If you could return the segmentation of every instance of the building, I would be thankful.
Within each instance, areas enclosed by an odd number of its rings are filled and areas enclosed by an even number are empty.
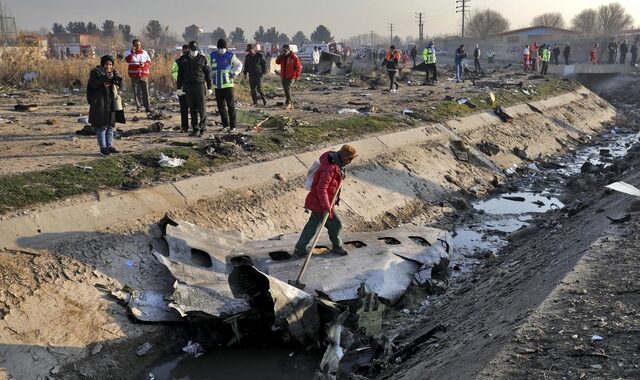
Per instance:
[[[489,41],[500,44],[510,44],[523,45],[532,43],[536,40],[538,43],[545,42],[553,42],[564,41],[574,38],[580,34],[572,30],[545,26],[532,26],[534,27],[523,28],[500,33],[489,38]]]
[[[77,57],[81,56],[90,57],[94,54],[96,46],[100,44],[100,35],[83,34],[73,33],[56,33],[47,35],[48,46],[51,48],[51,53],[55,56],[63,55],[70,57]]]

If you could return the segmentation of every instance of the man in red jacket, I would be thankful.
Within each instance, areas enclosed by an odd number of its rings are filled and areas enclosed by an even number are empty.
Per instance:
[[[325,225],[332,243],[331,253],[342,255],[347,255],[348,251],[343,247],[340,235],[342,224],[340,216],[331,204],[332,200],[345,176],[344,167],[352,162],[357,155],[355,148],[349,145],[343,145],[338,152],[332,151],[326,152],[320,156],[320,166],[315,173],[311,189],[305,200],[305,209],[310,211],[311,215],[303,230],[295,247],[294,255],[303,256],[307,255],[307,246],[319,229],[325,213],[330,213]],[[339,203],[339,195],[334,206]]]
[[[132,83],[132,87],[136,104],[136,111],[139,112],[142,105],[147,113],[151,111],[149,103],[148,88],[149,67],[151,63],[151,59],[148,53],[142,49],[142,43],[136,38],[133,42],[133,47],[124,59],[128,64],[128,73]]]
[[[291,86],[301,75],[302,66],[300,61],[296,54],[291,51],[289,45],[286,44],[282,46],[282,54],[276,58],[276,64],[280,64],[280,74],[286,98],[285,109],[293,109],[293,106],[291,98]]]

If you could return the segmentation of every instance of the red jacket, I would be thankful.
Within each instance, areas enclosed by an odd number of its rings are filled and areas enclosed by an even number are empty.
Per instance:
[[[128,73],[130,77],[145,78],[149,76],[149,68],[151,63],[151,59],[149,55],[145,50],[141,50],[137,51],[132,48],[129,53],[125,58],[125,61],[129,63],[128,68]]]
[[[329,208],[332,200],[342,181],[343,177],[342,171],[335,161],[338,157],[337,152],[326,152],[319,157],[320,166],[315,174],[311,190],[308,194],[305,201],[305,208],[313,212],[319,213],[330,212],[329,218],[333,217],[333,210]]]
[[[280,75],[282,79],[298,79],[300,76],[302,68],[301,62],[295,53],[292,52],[286,56],[280,54],[276,59],[276,64],[280,64]]]

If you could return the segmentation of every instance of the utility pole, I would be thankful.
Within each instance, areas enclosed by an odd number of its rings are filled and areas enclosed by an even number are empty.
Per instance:
[[[424,38],[423,29],[424,24],[423,21],[423,13],[421,12],[417,12],[416,15],[419,28],[419,46],[423,46],[423,42]]]
[[[472,0],[456,0],[457,5],[458,4],[462,4],[456,6],[456,13],[461,13],[462,15],[462,33],[461,38],[464,39],[464,35],[465,17],[465,13],[469,11],[469,8],[467,4],[468,3]]]
[[[388,25],[390,32],[390,44],[393,44],[393,25],[395,24],[391,23],[388,23]]]
[[[374,42],[373,41],[374,33],[372,29],[370,32],[370,45],[373,49]]]

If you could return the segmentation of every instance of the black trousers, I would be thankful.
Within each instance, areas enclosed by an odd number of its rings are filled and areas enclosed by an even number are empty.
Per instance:
[[[479,58],[474,58],[474,71],[480,71],[482,70],[481,67]]]
[[[565,64],[565,65],[569,65],[570,64],[569,60],[569,56],[564,56]]]
[[[395,84],[395,86],[396,91],[399,87],[399,85],[396,78],[396,73],[397,75],[398,71],[392,70],[387,70],[390,82],[390,86],[389,89],[392,90]]]
[[[255,105],[258,99],[258,94],[265,104],[266,104],[265,96],[262,90],[261,81],[262,83],[262,75],[256,74],[249,74],[249,81],[252,100]]]
[[[549,62],[550,61],[541,61],[541,73],[542,75],[546,75],[547,73]]]
[[[425,81],[429,82],[429,73],[432,72],[433,80],[436,81],[437,81],[437,72],[436,65],[435,63],[431,63],[426,65],[426,76]]]
[[[620,55],[620,64],[625,64],[626,59],[626,55],[627,53],[625,52],[621,52]]]
[[[205,128],[207,123],[206,108],[206,86],[203,82],[202,84],[188,85],[184,86],[185,95],[190,112],[191,118],[191,125],[194,130],[201,128]]]
[[[630,65],[632,66],[635,66],[637,58],[637,54],[633,54],[632,52],[631,57]]]
[[[292,103],[291,96],[291,86],[294,80],[290,79],[282,79],[282,83],[285,95],[287,105]]]
[[[189,128],[189,106],[187,100],[186,95],[183,95],[178,97],[180,107],[181,121],[181,129],[186,132]]]
[[[235,103],[233,87],[227,87],[229,88],[217,89],[215,91],[215,96],[217,105],[221,118],[223,128],[227,128],[234,129],[236,126],[236,118]]]

